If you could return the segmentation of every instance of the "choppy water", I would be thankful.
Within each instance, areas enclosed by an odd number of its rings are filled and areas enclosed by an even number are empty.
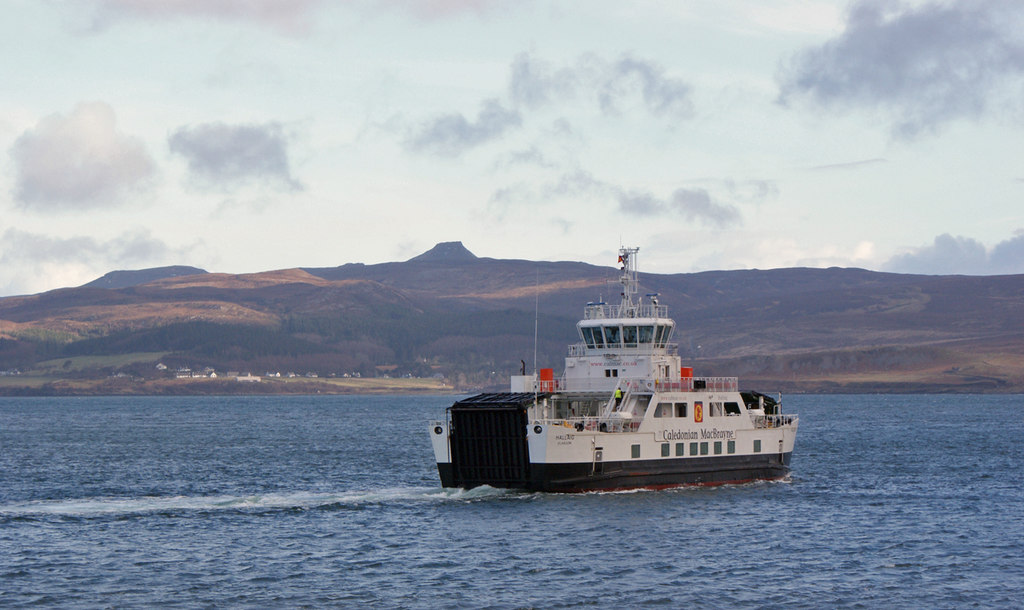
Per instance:
[[[710,488],[571,495],[508,492],[490,489],[454,491],[439,488],[424,422],[441,414],[451,397],[321,397],[0,399],[0,606],[130,606],[612,607],[696,605],[702,607],[1019,607],[1024,601],[1024,396],[789,396],[783,407],[802,416],[790,481]]]

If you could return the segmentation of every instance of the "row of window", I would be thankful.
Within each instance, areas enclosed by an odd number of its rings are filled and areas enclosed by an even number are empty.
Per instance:
[[[682,457],[687,455],[692,456],[704,456],[709,455],[709,450],[713,450],[713,455],[721,455],[723,452],[723,441],[715,441],[711,443],[705,441],[703,442],[679,442],[675,443],[675,457]],[[671,457],[672,444],[668,443],[661,443],[661,457]],[[631,447],[631,457],[638,460],[641,456],[641,444],[633,444]],[[734,454],[736,451],[736,441],[730,440],[725,443],[725,449],[727,454]],[[760,453],[762,449],[761,444],[761,440],[754,440],[753,449],[754,453]],[[687,445],[689,445],[689,453],[687,454]]]
[[[694,408],[695,413],[699,411],[701,416],[718,417],[725,415],[740,415],[741,411],[738,403],[734,402],[709,402],[707,411],[703,410],[704,401],[694,401]],[[678,402],[672,403],[664,402],[658,404],[654,413],[654,417],[663,418],[670,417],[683,418],[688,417],[688,402]]]
[[[588,326],[580,328],[583,340],[589,348],[604,348],[637,347],[643,345],[652,344],[656,347],[665,347],[672,333],[673,327],[669,325],[654,325],[632,326],[609,325],[592,327]]]

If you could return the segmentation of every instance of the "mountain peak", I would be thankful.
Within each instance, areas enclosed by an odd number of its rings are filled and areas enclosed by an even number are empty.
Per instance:
[[[409,262],[467,262],[477,260],[477,257],[464,246],[461,241],[437,243],[432,249],[409,260]]]
[[[158,280],[198,274],[206,274],[207,271],[195,267],[178,265],[138,270],[124,270],[112,271],[97,279],[84,285],[83,287],[104,288],[113,289],[130,287]]]

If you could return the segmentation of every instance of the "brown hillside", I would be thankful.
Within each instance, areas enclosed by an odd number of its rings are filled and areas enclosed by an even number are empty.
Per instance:
[[[0,339],[0,370],[29,362],[39,341],[95,340],[121,331],[138,334],[95,345],[103,350],[169,351],[185,359],[211,358],[226,366],[322,368],[326,370],[402,371],[453,376],[469,384],[503,386],[533,350],[534,311],[539,311],[539,365],[560,369],[566,343],[574,341],[574,324],[587,301],[617,300],[616,269],[579,263],[477,258],[455,242],[403,263],[351,264],[325,269],[289,269],[249,274],[193,273],[167,277],[168,272],[120,272],[108,279],[119,288],[82,287],[56,290],[32,296],[0,298]],[[1024,391],[1024,275],[983,277],[906,275],[836,268],[725,271],[668,275],[640,274],[642,292],[655,292],[679,325],[674,340],[683,359],[707,374],[738,375],[767,387],[821,391]],[[198,323],[261,328],[263,333],[222,334],[211,343],[209,330],[145,333],[168,325]]]

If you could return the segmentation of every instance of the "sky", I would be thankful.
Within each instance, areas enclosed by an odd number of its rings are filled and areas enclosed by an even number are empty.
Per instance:
[[[226,274],[408,260],[440,242],[460,241],[478,257],[554,261],[567,260],[612,266],[620,245],[639,247],[639,270],[652,273],[837,266],[905,273],[990,275],[1024,272],[1024,2],[859,0],[536,1],[532,0],[0,0],[0,297],[86,284],[109,271],[182,264]]]

